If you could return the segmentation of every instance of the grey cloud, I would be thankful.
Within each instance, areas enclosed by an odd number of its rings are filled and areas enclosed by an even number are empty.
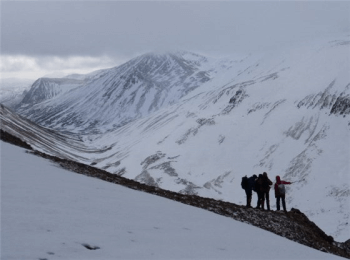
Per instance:
[[[73,55],[90,56],[110,55],[116,57],[125,57],[147,51],[173,49],[183,49],[208,53],[216,53],[245,52],[274,46],[303,37],[311,37],[320,33],[326,33],[342,31],[350,31],[350,2],[233,2],[221,1],[217,2],[179,1],[155,2],[115,1],[84,1],[72,2],[64,1],[50,2],[44,1],[32,2],[12,2],[6,1],[1,3],[1,54],[11,54],[69,56]]]
[[[0,67],[0,71],[3,72],[11,72],[28,70],[37,68],[37,64],[35,59],[33,58],[29,58],[22,56],[2,56],[1,58]]]
[[[121,64],[124,60],[116,60],[112,59],[107,56],[94,57],[84,56],[71,56],[67,57],[51,56],[36,56],[14,55],[2,55],[1,57],[0,68],[1,76],[5,78],[14,77],[36,78],[41,77],[47,74],[55,72],[55,73],[60,72],[61,74],[82,73],[87,73],[95,70],[113,67]]]

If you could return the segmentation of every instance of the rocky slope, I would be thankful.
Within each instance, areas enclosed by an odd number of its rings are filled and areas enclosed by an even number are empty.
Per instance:
[[[200,197],[195,195],[187,195],[173,192],[152,186],[150,186],[128,179],[107,172],[90,166],[65,159],[55,157],[36,151],[32,151],[34,154],[50,160],[67,170],[113,183],[137,190],[168,198],[186,204],[205,209],[224,216],[264,229],[291,240],[321,251],[341,256],[350,259],[350,240],[344,243],[337,242],[306,217],[300,210],[293,208],[287,213],[272,211],[265,211],[257,209],[248,208],[231,203],[213,199]],[[30,146],[23,142],[19,143],[19,139],[6,132],[2,132],[1,136],[1,140],[30,149]]]
[[[176,103],[130,123],[102,136],[91,136],[84,139],[91,145],[110,145],[111,149],[95,157],[92,162],[100,168],[146,184],[182,193],[244,203],[244,193],[239,186],[241,176],[267,172],[273,182],[278,174],[284,179],[296,183],[288,186],[287,207],[299,208],[325,230],[342,241],[349,239],[350,202],[349,179],[350,138],[349,103],[350,64],[348,54],[349,40],[335,40],[322,41],[260,56],[253,56],[233,66],[231,70],[215,77],[187,95]],[[275,202],[271,194],[271,205],[275,208]]]
[[[3,134],[2,136],[6,136],[6,133],[16,137],[18,139],[39,151],[64,158],[88,163],[90,161],[81,154],[86,154],[103,152],[103,148],[98,150],[89,148],[90,147],[85,146],[80,137],[72,133],[63,134],[40,126],[16,114],[11,110],[0,104],[0,127]]]
[[[89,134],[76,136],[84,149],[74,149],[74,145],[69,146],[50,138],[46,145],[57,157],[70,158],[127,178],[160,188],[184,194],[194,195],[243,204],[246,196],[240,187],[241,176],[267,172],[273,182],[278,174],[282,179],[295,182],[288,187],[287,208],[298,208],[327,233],[341,241],[349,239],[350,200],[349,173],[350,144],[349,98],[350,70],[349,53],[350,43],[348,34],[337,37],[324,39],[259,55],[251,55],[238,61],[212,64],[201,58],[175,61],[171,58],[150,60],[146,54],[103,75],[87,85],[82,102],[74,103],[76,91],[68,93],[64,100],[57,98],[33,106],[32,112],[38,107],[38,120],[55,129],[81,131]],[[175,90],[182,89],[177,95],[155,90],[155,85],[144,81],[151,74],[162,83],[174,76],[170,83],[179,82]],[[185,90],[195,85],[185,85],[193,79],[203,79],[200,85],[185,95]],[[115,78],[115,72],[123,70],[132,78]],[[34,148],[36,142],[32,135],[25,135],[25,139]],[[210,79],[195,76],[200,71],[206,71]],[[170,68],[165,61],[169,59],[176,65]],[[99,93],[95,91],[99,86],[108,91]],[[271,207],[276,208],[271,191]],[[62,107],[60,113],[55,112],[57,107]],[[181,81],[178,75],[185,75]],[[41,144],[40,151],[46,151]],[[135,90],[138,94],[132,99]],[[53,101],[58,103],[52,107]]]

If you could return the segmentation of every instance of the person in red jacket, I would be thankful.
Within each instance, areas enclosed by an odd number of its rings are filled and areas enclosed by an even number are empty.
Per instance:
[[[281,210],[280,209],[280,201],[282,198],[282,204],[284,212],[287,212],[286,208],[285,199],[285,194],[281,194],[278,187],[279,184],[291,184],[291,182],[284,181],[280,179],[280,176],[276,176],[276,182],[274,186],[275,192],[276,201],[277,211]]]

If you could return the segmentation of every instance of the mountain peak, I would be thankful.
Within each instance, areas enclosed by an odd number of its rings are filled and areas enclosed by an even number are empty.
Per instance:
[[[209,73],[202,65],[208,61],[205,57],[185,51],[178,51],[174,53],[166,52],[151,52],[137,57],[122,65],[94,75],[92,80],[64,79],[39,79],[34,83],[30,92],[19,106],[17,111],[25,116],[31,116],[31,120],[39,123],[43,122],[47,128],[65,125],[69,121],[73,131],[81,127],[85,130],[93,128],[100,129],[98,125],[108,125],[107,130],[119,127],[137,118],[143,117],[161,108],[177,102],[181,98],[204,83],[210,80]],[[48,105],[51,107],[50,118],[56,119],[44,122],[39,107]],[[72,86],[72,81],[80,83],[79,88]],[[28,104],[36,105],[34,110],[28,109]],[[79,116],[80,120],[76,121],[69,119]],[[58,103],[58,95],[63,96]],[[61,113],[62,110],[70,111],[67,113]],[[45,100],[45,104],[39,104]],[[66,108],[69,102],[70,107]],[[71,93],[65,95],[67,91]],[[95,123],[91,124],[92,119]]]
[[[178,192],[229,201],[235,201],[240,204],[245,203],[245,194],[240,187],[240,177],[267,171],[272,181],[277,174],[283,179],[294,183],[288,187],[287,208],[298,208],[304,212],[334,237],[342,241],[349,239],[348,208],[350,197],[349,186],[346,182],[349,171],[348,163],[349,147],[348,143],[350,124],[349,62],[348,55],[349,45],[348,41],[322,42],[264,55],[252,55],[243,60],[234,60],[225,67],[221,64],[201,63],[199,56],[183,53],[146,54],[113,69],[80,87],[33,105],[22,107],[16,111],[46,128],[82,133],[89,147],[110,146],[108,150],[86,155],[88,161],[97,167],[142,182]],[[79,148],[78,155],[83,157],[83,152]],[[271,208],[276,206],[271,198]]]
[[[149,52],[137,57],[132,60],[140,61],[153,62],[164,62],[168,61],[168,62],[172,61],[180,63],[180,62],[184,62],[190,65],[195,66],[200,66],[203,64],[208,62],[208,58],[202,55],[201,55],[191,52],[183,50],[177,50],[173,51],[159,51]]]

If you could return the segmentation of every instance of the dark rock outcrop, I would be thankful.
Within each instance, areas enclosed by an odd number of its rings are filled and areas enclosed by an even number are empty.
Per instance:
[[[20,139],[10,134],[9,134],[1,129],[0,130],[0,140],[3,140],[5,142],[16,145],[17,146],[27,149],[32,150],[32,147],[28,144]]]
[[[34,151],[33,154],[49,159],[55,162],[65,169],[81,174],[128,187],[137,190],[142,191],[170,199],[176,201],[211,211],[217,214],[222,215],[258,227],[299,243],[321,251],[341,256],[350,259],[350,247],[345,243],[336,242],[333,238],[320,229],[316,224],[308,219],[300,210],[292,208],[288,213],[284,213],[276,211],[267,211],[249,208],[229,202],[221,201],[209,198],[200,197],[195,195],[182,194],[162,189],[158,187],[146,185],[93,167],[64,159],[61,159]]]
[[[30,153],[50,160],[56,163],[63,168],[81,174],[124,186],[133,189],[164,197],[169,199],[211,211],[217,214],[222,215],[261,228],[291,240],[318,250],[344,257],[350,259],[350,250],[349,241],[342,243],[334,241],[333,237],[329,236],[323,231],[313,222],[308,219],[300,210],[292,208],[289,212],[285,213],[278,211],[266,211],[258,209],[248,208],[244,206],[224,201],[221,201],[209,198],[205,198],[194,195],[182,194],[162,189],[158,187],[148,185],[116,175],[94,167],[80,163],[52,156],[36,151],[27,151]],[[5,134],[0,137],[15,140],[16,138],[5,132]],[[15,141],[10,143],[18,145]]]

